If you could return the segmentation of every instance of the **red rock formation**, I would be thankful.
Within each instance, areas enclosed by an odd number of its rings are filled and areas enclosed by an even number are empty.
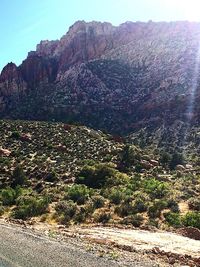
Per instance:
[[[52,41],[43,41],[37,45],[36,51],[32,51],[19,67],[12,63],[8,64],[3,70],[0,76],[0,116],[5,116],[9,110],[9,116],[36,119],[63,119],[67,121],[74,120],[98,128],[106,129],[115,133],[119,134],[141,128],[147,125],[160,125],[163,121],[172,122],[178,119],[184,120],[188,113],[187,107],[191,93],[191,89],[194,83],[194,72],[199,45],[200,35],[200,24],[187,22],[157,23],[127,22],[117,27],[113,26],[109,23],[77,21],[60,40]],[[194,105],[192,120],[200,119],[198,104]],[[199,87],[198,85],[195,101],[200,99]],[[23,109],[17,108],[23,106],[25,101],[26,105]]]
[[[23,79],[21,74],[19,70],[15,64],[11,62],[12,63],[7,64],[2,71],[1,75],[0,76],[0,96],[3,95],[8,96],[10,95],[19,93],[25,90],[26,90],[27,86],[25,81]]]

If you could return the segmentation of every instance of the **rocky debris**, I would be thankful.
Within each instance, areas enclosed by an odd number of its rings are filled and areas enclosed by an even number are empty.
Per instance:
[[[176,234],[164,232],[153,232],[135,229],[121,229],[110,227],[100,227],[78,228],[71,230],[72,233],[75,232],[84,238],[91,240],[98,243],[106,243],[111,246],[115,246],[124,250],[133,252],[137,251],[141,251],[144,253],[152,253],[158,256],[163,258],[172,265],[177,264],[187,265],[192,266],[200,266],[199,247],[198,241],[192,240]]]
[[[184,171],[185,169],[186,168],[182,165],[177,165],[176,168],[177,171]]]
[[[153,167],[153,163],[152,165],[149,161],[144,160],[140,160],[142,161],[140,162],[143,168],[147,169],[151,169]]]
[[[11,151],[7,149],[4,149],[0,147],[0,156],[4,156],[9,157],[11,153]]]
[[[63,128],[67,131],[71,131],[72,130],[72,126],[69,124],[64,124]]]
[[[189,164],[186,164],[185,167],[188,171],[189,170],[193,169],[193,165]]]
[[[190,264],[188,265],[181,265],[181,267],[183,267],[192,266],[190,267],[200,266],[200,258],[194,258],[189,255],[180,255],[172,252],[168,252],[164,251],[157,247],[156,247],[152,249],[152,253],[159,255],[163,257],[166,257],[169,264],[173,265],[177,263],[186,264]]]
[[[152,164],[154,166],[159,166],[159,162],[156,160],[151,159],[149,162],[151,163],[149,164]]]
[[[22,133],[20,137],[21,140],[24,141],[30,142],[32,139],[32,137],[30,133]]]
[[[182,228],[177,231],[184,236],[185,236],[189,238],[195,239],[196,240],[200,240],[200,230],[196,228],[192,227],[184,227],[186,228]]]

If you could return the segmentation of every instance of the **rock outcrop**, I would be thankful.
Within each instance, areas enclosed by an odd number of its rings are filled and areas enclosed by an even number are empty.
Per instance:
[[[109,23],[77,21],[60,40],[52,41],[43,41],[37,45],[36,51],[31,51],[28,56],[19,67],[12,63],[8,64],[3,70],[0,77],[0,117],[46,120],[58,120],[68,122],[74,121],[119,134],[132,132],[150,125],[154,128],[159,127],[164,123],[169,125],[178,120],[194,124],[200,120],[200,112],[198,102],[200,98],[199,89],[199,68],[198,63],[200,32],[200,23],[181,22],[157,23],[127,22],[117,27],[113,26]]]

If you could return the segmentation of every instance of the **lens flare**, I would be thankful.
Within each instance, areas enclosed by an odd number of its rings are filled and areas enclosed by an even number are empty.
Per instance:
[[[200,21],[200,11],[199,13],[200,7],[200,1],[198,0],[164,0],[164,5],[173,11],[175,11],[179,14],[182,14],[187,20],[194,21]]]

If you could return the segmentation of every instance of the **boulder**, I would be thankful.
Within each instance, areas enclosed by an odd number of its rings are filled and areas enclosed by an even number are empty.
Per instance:
[[[7,149],[0,148],[0,156],[4,156],[9,157],[11,153],[11,151]]]
[[[149,162],[151,163],[149,164],[152,164],[154,166],[159,166],[159,162],[156,160],[151,159]]]
[[[177,171],[184,171],[185,169],[186,168],[182,165],[177,165],[176,168]]]

